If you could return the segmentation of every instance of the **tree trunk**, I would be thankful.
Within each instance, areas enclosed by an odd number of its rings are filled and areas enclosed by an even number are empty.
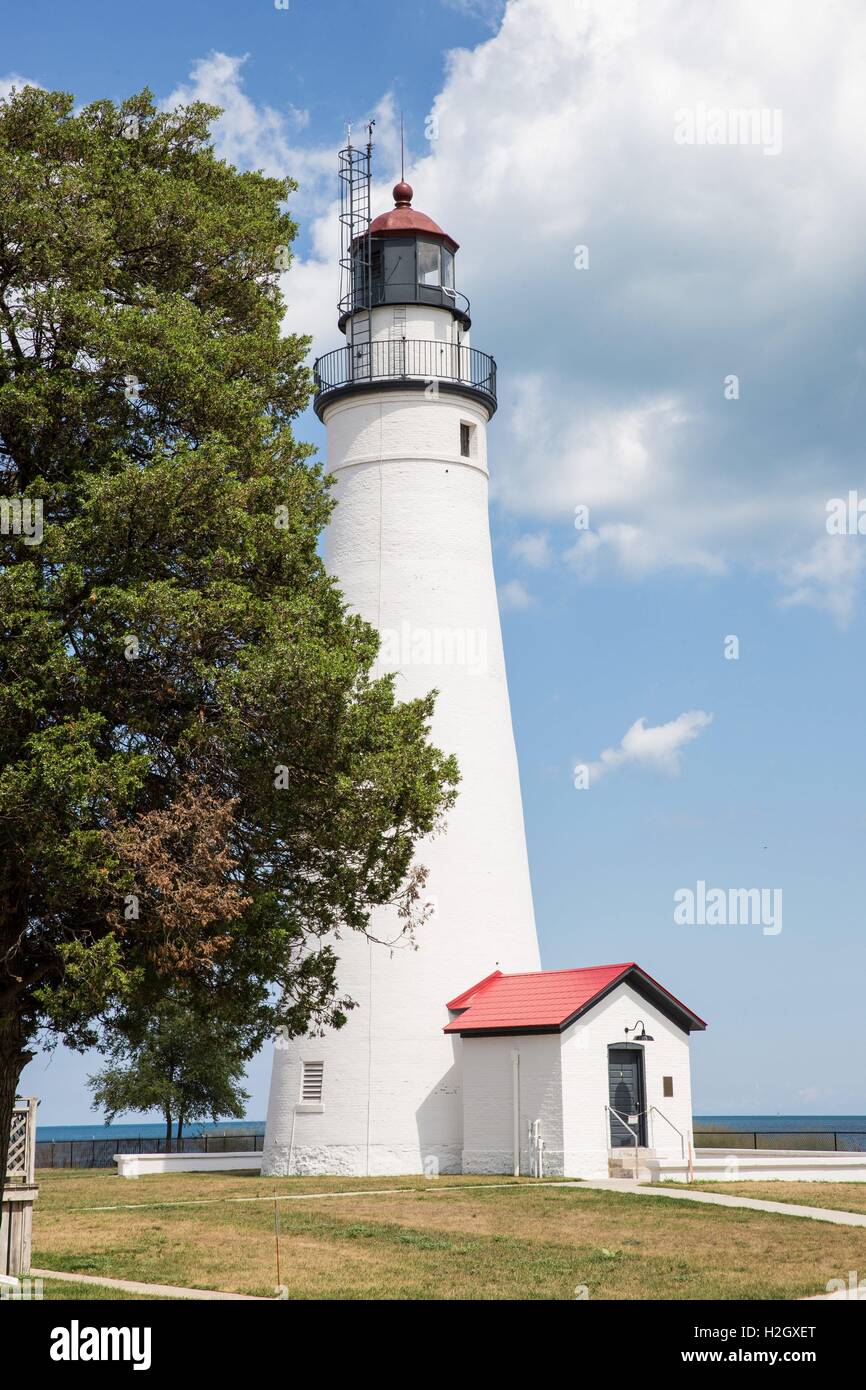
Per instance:
[[[178,1116],[178,1132],[177,1136],[178,1144],[178,1152],[182,1152],[182,1141],[184,1122],[184,1117],[182,1113]]]
[[[166,1109],[164,1113],[166,1121],[166,1140],[167,1152],[172,1152],[171,1147],[173,1134],[172,1117],[170,1109]]]
[[[24,1067],[34,1054],[26,1048],[19,1017],[8,1016],[0,1020],[0,1190],[4,1185],[8,1155],[12,1117],[19,1078]]]

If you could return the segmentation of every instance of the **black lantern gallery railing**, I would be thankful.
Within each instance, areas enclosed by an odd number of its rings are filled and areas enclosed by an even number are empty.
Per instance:
[[[401,339],[377,341],[337,349],[318,358],[314,365],[315,392],[314,407],[321,418],[323,406],[337,395],[361,390],[380,389],[387,381],[424,387],[433,387],[438,383],[447,388],[466,391],[482,400],[492,414],[496,407],[496,364],[492,356],[470,347],[436,341]]]
[[[402,280],[396,284],[375,277],[368,296],[359,286],[354,287],[340,299],[338,306],[339,316],[339,325],[342,331],[350,315],[390,304],[422,304],[448,309],[467,327],[471,326],[470,301],[464,294],[442,285],[430,285]]]

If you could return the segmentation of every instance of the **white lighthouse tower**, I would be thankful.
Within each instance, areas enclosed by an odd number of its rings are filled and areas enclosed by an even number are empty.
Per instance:
[[[379,671],[397,670],[397,698],[411,699],[438,688],[432,741],[458,759],[462,781],[444,833],[420,844],[416,858],[429,869],[428,890],[435,914],[417,933],[417,950],[399,941],[394,950],[347,930],[337,944],[339,989],[358,1003],[342,1029],[277,1045],[274,1055],[263,1172],[379,1174],[462,1171],[461,1038],[444,1034],[448,1001],[492,971],[523,972],[540,968],[489,533],[487,425],[496,408],[495,362],[470,344],[469,302],[456,288],[456,242],[427,216],[412,207],[413,189],[402,180],[394,188],[395,208],[370,222],[370,145],[359,151],[350,145],[340,154],[344,276],[339,323],[348,343],[317,361],[315,410],[327,427],[327,467],[335,479],[337,506],[326,535],[325,560],[350,606],[381,632]],[[389,909],[375,912],[370,933],[383,943],[398,938],[400,927]]]

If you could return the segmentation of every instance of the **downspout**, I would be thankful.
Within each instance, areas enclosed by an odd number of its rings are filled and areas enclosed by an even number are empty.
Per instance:
[[[295,1131],[295,1126],[297,1111],[297,1104],[293,1107],[292,1116],[292,1123],[290,1135],[290,1141],[287,1168],[287,1176],[291,1176],[293,1157],[293,1151]]]
[[[513,1176],[518,1177],[520,1173],[520,1120],[519,1097],[519,1051],[516,1049],[511,1051],[512,1071],[513,1111]]]
[[[368,1048],[366,1130],[366,1152],[365,1173],[370,1176],[372,1107],[373,1054],[372,1050],[373,1038],[373,966],[372,941],[368,941],[368,962],[369,966],[368,985]],[[380,525],[381,523],[381,508],[380,510]]]

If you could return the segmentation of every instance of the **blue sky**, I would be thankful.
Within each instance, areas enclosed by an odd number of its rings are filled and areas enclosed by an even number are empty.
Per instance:
[[[414,200],[459,240],[458,284],[473,300],[473,342],[498,358],[501,407],[490,433],[494,541],[539,932],[547,968],[636,959],[711,1023],[692,1049],[697,1113],[864,1113],[862,1017],[866,837],[863,584],[866,536],[828,536],[826,501],[866,487],[862,433],[866,344],[863,331],[862,14],[845,0],[789,24],[781,0],[756,7],[738,0],[696,22],[686,1],[515,0],[509,5],[433,0],[406,6],[291,0],[288,12],[267,3],[48,4],[31,10],[4,2],[0,74],[73,91],[77,99],[120,98],[146,85],[167,102],[198,94],[225,106],[219,148],[236,162],[298,177],[299,261],[286,277],[287,327],[314,334],[320,351],[336,345],[335,156],[347,122],[377,115],[377,210],[398,170],[397,118],[403,108]],[[783,928],[674,924],[673,894],[702,880],[714,888],[783,890]],[[89,1116],[84,1080],[94,1061],[57,1053],[30,1066],[24,1085],[43,1097],[43,1123],[85,1122]],[[678,143],[677,120],[701,109],[779,111],[779,142]],[[251,1116],[264,1116],[269,1068],[266,1054],[250,1068]],[[573,787],[575,763],[599,770],[585,791]],[[624,755],[594,767],[643,718]],[[298,432],[322,446],[322,430],[308,411]],[[724,659],[726,636],[739,638],[739,660]],[[589,507],[589,528],[574,529],[577,505]],[[686,738],[689,713],[713,716]],[[724,392],[730,374],[739,377],[738,398]],[[424,138],[431,111],[438,138]]]

